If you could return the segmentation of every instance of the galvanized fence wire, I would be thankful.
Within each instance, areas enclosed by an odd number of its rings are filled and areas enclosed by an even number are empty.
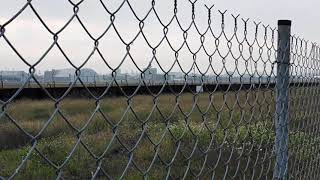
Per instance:
[[[301,179],[305,178],[310,179],[315,179],[319,178],[319,135],[318,133],[319,125],[318,121],[319,113],[318,109],[319,105],[318,99],[319,95],[319,46],[315,43],[309,42],[297,36],[291,36],[291,50],[290,54],[291,60],[290,67],[291,85],[289,89],[289,122],[288,120],[289,128],[289,166],[288,171],[291,177]]]
[[[278,46],[277,48],[278,29],[242,18],[238,15],[232,15],[233,24],[226,24],[227,11],[214,11],[214,6],[205,6],[208,15],[206,28],[202,31],[197,26],[195,6],[203,6],[201,1],[188,1],[191,6],[191,21],[187,27],[182,27],[179,15],[179,0],[172,1],[173,15],[167,23],[162,21],[156,7],[160,1],[150,0],[151,6],[147,14],[141,18],[135,11],[130,0],[124,0],[115,11],[111,11],[107,1],[100,0],[96,2],[104,8],[106,17],[110,19],[110,23],[99,36],[94,36],[78,14],[81,10],[84,0],[78,2],[68,1],[72,6],[72,15],[58,31],[51,30],[33,4],[33,0],[28,0],[14,16],[0,26],[0,40],[5,41],[7,45],[28,68],[29,72],[28,76],[10,98],[1,100],[0,125],[12,125],[27,138],[22,157],[13,168],[8,168],[9,162],[0,165],[0,179],[8,179],[30,177],[35,168],[44,166],[54,173],[55,179],[85,178],[128,179],[132,178],[169,179],[267,179],[277,178],[273,175],[276,165],[275,131],[276,77]],[[289,112],[290,120],[284,125],[289,127],[289,141],[285,145],[289,150],[288,165],[285,169],[289,179],[319,178],[319,159],[318,90],[319,66],[319,47],[297,37],[291,37],[290,54]],[[27,8],[33,11],[38,21],[53,38],[51,44],[36,62],[31,64],[7,37],[6,30]],[[11,110],[20,102],[15,100],[31,81],[46,94],[52,105],[53,110],[37,132],[24,127]],[[75,70],[75,78],[68,86],[65,92],[59,96],[52,95],[45,84],[37,79],[36,69],[54,47],[58,48],[64,58]],[[68,27],[71,22],[78,22],[91,40],[94,47],[80,66],[76,66],[73,59],[69,58],[68,53],[59,42],[61,33]],[[62,105],[74,87],[80,84],[94,103],[94,107],[82,126],[76,126]],[[98,55],[111,72],[111,79],[105,81],[104,91],[98,96],[81,77],[81,71],[94,54]],[[111,59],[106,58],[105,54],[110,53],[101,50],[99,43],[110,31],[114,32],[127,49],[117,67],[110,66]],[[116,24],[117,13],[125,7],[129,8],[139,27],[137,34],[129,42],[123,38]],[[131,94],[125,91],[122,83],[117,78],[117,73],[124,63],[131,61],[140,74],[135,89]],[[132,55],[131,48],[138,38],[142,38],[152,55],[147,67],[140,67]],[[64,149],[69,142],[63,140],[56,143],[55,139],[64,135],[49,136],[46,132],[58,118],[62,119],[73,139],[68,149]],[[163,32],[161,40],[155,44],[151,43],[144,29],[146,19],[152,17],[161,24]],[[163,43],[168,45],[167,51],[173,53],[175,58],[167,71],[163,66],[169,62],[165,59],[159,59],[157,51]],[[95,132],[106,131],[103,142],[99,138],[87,140],[98,115],[103,121],[103,125],[99,124],[96,129],[102,126],[106,128]],[[179,47],[172,46],[168,33],[175,22],[178,26],[183,39]],[[163,75],[163,80],[158,82],[156,92],[147,74],[152,65],[156,65]],[[104,108],[104,104],[113,104],[113,101],[123,101],[125,106],[117,111],[119,116],[114,115]],[[179,82],[180,88],[175,88],[175,83],[168,78],[175,66],[184,77]],[[193,49],[189,39],[193,28],[198,36],[199,47]],[[193,61],[189,68],[183,68],[184,59],[182,55],[187,52]],[[114,86],[122,96],[117,99],[110,99],[109,93]],[[221,19],[212,19],[212,13],[218,13]],[[65,152],[60,158],[51,156],[60,152]],[[138,93],[143,88],[146,92],[142,98]],[[212,21],[220,21],[220,26],[214,26]],[[143,99],[140,104],[136,102],[139,97]],[[206,58],[198,58],[202,52]],[[165,89],[169,89],[171,93],[164,93]],[[204,61],[208,65],[203,70]],[[168,102],[163,102],[166,97]],[[9,151],[4,148],[3,152]]]

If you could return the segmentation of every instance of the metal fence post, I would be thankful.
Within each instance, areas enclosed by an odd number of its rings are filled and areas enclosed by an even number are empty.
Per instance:
[[[1,70],[0,74],[1,88],[4,88],[3,77],[3,73],[2,75],[3,72]]]
[[[290,47],[291,25],[291,21],[287,20],[278,20],[278,41],[277,64],[276,91],[276,103],[275,126],[276,133],[275,144],[276,162],[274,172],[274,179],[280,179],[278,180],[288,179],[288,141],[289,137],[288,126],[289,115],[288,106],[289,99],[288,95],[289,89],[289,75],[290,53]]]

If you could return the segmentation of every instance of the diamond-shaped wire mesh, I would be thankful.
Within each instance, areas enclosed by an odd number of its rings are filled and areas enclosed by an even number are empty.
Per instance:
[[[101,0],[94,3],[103,9],[104,17],[108,23],[100,34],[91,32],[84,17],[79,15],[86,1],[82,0],[78,2],[66,1],[70,6],[71,15],[61,27],[54,30],[39,11],[34,1],[28,0],[15,14],[0,25],[0,34],[1,48],[9,49],[21,63],[28,67],[28,73],[23,73],[20,83],[5,80],[5,75],[1,71],[0,152],[0,179],[122,179],[272,179],[275,165],[275,128],[277,49],[278,30],[257,22],[252,22],[248,19],[241,19],[239,15],[227,15],[226,11],[214,11],[212,6],[205,6],[199,1],[185,0],[190,9],[179,8],[180,1],[172,0],[172,12],[165,21],[157,8],[161,1],[150,0],[147,13],[141,15],[135,8],[134,2],[130,0],[119,1],[117,8],[110,8],[110,2]],[[292,35],[290,49],[289,117],[288,168],[289,179],[317,179],[319,175],[319,125],[318,121],[319,77],[319,46]],[[36,61],[31,62],[11,39],[8,34],[10,27],[26,11],[31,11],[35,23],[41,26],[51,38],[49,45]],[[64,33],[72,23],[79,25],[89,42],[83,46],[91,48],[84,59],[71,58],[78,52],[71,52],[63,45]],[[55,70],[43,77],[38,75],[37,71],[53,50],[74,72],[63,82]],[[124,18],[118,14],[124,9],[136,24],[137,32],[128,38],[121,32],[132,31],[117,24],[118,20],[129,23],[129,17]],[[98,60],[110,75],[89,74],[87,65]],[[104,39],[112,44],[118,42],[123,49],[116,52],[104,49]],[[149,57],[142,59],[137,58],[135,42],[144,48]],[[151,32],[147,30],[149,21],[155,22],[160,26],[159,31]],[[201,5],[206,12],[206,19],[197,19],[197,9]],[[120,69],[126,66],[139,72],[135,74],[121,74]],[[38,44],[28,42],[32,49],[40,48]],[[120,53],[121,57],[111,59],[113,53]],[[165,53],[172,54],[172,59],[162,55]],[[82,50],[77,42],[72,42],[74,46],[79,46],[79,52]],[[172,39],[171,32],[178,36]],[[205,28],[199,26],[199,23],[205,24]],[[113,32],[114,38],[108,39]]]

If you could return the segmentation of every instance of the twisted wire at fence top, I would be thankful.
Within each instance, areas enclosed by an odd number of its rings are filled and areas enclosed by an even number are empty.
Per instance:
[[[185,29],[181,24],[178,15],[183,9],[178,8],[179,2],[174,0],[172,8],[175,10],[167,24],[162,21],[156,9],[156,4],[161,1],[150,0],[151,6],[145,16],[139,17],[129,0],[124,0],[115,11],[109,10],[107,2],[101,0],[96,2],[105,9],[105,16],[110,18],[110,23],[99,36],[94,36],[86,26],[84,22],[78,14],[84,0],[75,3],[69,0],[73,8],[72,16],[68,20],[58,31],[52,31],[34,5],[32,0],[28,0],[14,16],[0,26],[0,40],[4,40],[24,64],[28,66],[29,74],[23,83],[11,97],[6,100],[1,100],[1,109],[0,120],[5,117],[30,139],[30,147],[22,160],[9,177],[0,177],[1,179],[12,178],[19,175],[29,159],[36,153],[55,171],[57,179],[64,178],[64,172],[80,145],[87,151],[94,160],[96,164],[90,178],[95,179],[103,176],[109,179],[118,178],[125,178],[132,169],[139,172],[142,177],[147,178],[155,167],[163,166],[166,172],[164,178],[202,178],[233,179],[250,177],[254,179],[271,178],[274,164],[274,133],[269,131],[274,128],[274,83],[277,54],[276,40],[277,30],[260,23],[254,22],[254,35],[248,34],[249,19],[240,19],[239,15],[232,15],[233,23],[232,33],[227,34],[226,17],[226,11],[219,11],[221,26],[217,27],[212,25],[213,6],[205,6],[208,15],[206,28],[202,32],[197,24],[195,7],[201,3],[189,0],[191,7],[191,21]],[[319,90],[317,86],[319,73],[319,47],[313,43],[309,55],[308,42],[292,36],[291,54],[291,69],[290,98],[292,118],[290,122],[291,127],[289,149],[292,154],[289,155],[289,167],[290,177],[318,177],[319,157],[317,152],[319,148],[318,142],[318,98]],[[52,43],[36,62],[32,64],[24,57],[6,35],[7,26],[18,18],[27,8],[31,9],[40,23],[53,38]],[[31,80],[54,102],[54,111],[38,133],[34,135],[21,126],[18,121],[7,110]],[[57,47],[65,59],[75,70],[75,77],[66,90],[60,97],[53,96],[42,82],[37,79],[36,69],[54,47]],[[58,164],[46,156],[38,146],[41,137],[57,116],[61,116],[75,134],[76,142],[62,163]],[[77,67],[59,42],[59,35],[74,21],[78,22],[91,40],[94,46],[92,50],[81,65]],[[79,83],[95,102],[95,108],[82,128],[75,127],[62,109],[61,103]],[[103,93],[97,96],[81,77],[81,70],[91,59],[94,54],[98,55],[111,72],[111,79],[107,82]],[[113,133],[102,154],[95,154],[82,138],[97,114],[103,117]],[[120,64],[115,68],[110,65],[111,59],[105,58],[106,53],[100,49],[99,41],[113,30],[126,49]],[[115,22],[118,12],[127,5],[138,23],[139,30],[130,41],[126,41],[121,35]],[[102,103],[108,95],[112,87],[116,87],[125,99],[127,104],[120,119],[115,120],[109,117],[108,113],[102,110]],[[126,61],[131,61],[139,72],[140,77],[132,94],[127,93],[117,78],[117,72]],[[127,158],[126,164],[119,174],[110,174],[110,169],[104,168],[107,163],[106,156],[111,150],[115,143],[119,143]],[[140,36],[153,54],[146,67],[139,67],[131,53],[131,46]],[[129,113],[142,129],[136,139],[129,146],[121,136],[120,126],[124,126],[125,118]],[[152,106],[148,116],[141,118],[135,109],[133,101],[141,88],[146,88],[148,94],[152,99]],[[163,32],[162,37],[159,42],[152,45],[149,40],[144,29],[146,20],[152,14],[156,15],[154,20],[161,24]],[[143,141],[148,141],[154,150],[150,163],[143,169],[134,155]],[[154,92],[147,78],[147,70],[155,63],[163,74],[163,80],[160,84],[159,91]],[[175,99],[171,113],[165,112],[160,108],[159,101],[164,91],[169,86]],[[157,49],[166,42],[169,46],[168,51],[174,53],[175,58],[169,69],[165,70],[162,66],[167,61],[158,58]],[[174,48],[168,37],[169,28],[176,22],[184,40],[179,47]],[[158,140],[156,141],[150,136],[149,127],[154,113],[159,113],[162,121]],[[183,76],[182,87],[178,92],[173,90],[173,85],[168,78],[174,67],[178,67]],[[173,141],[175,146],[173,156],[167,160],[161,156],[162,145],[168,136]],[[185,47],[194,61],[189,69],[183,69],[181,53]],[[183,128],[181,136],[177,136],[173,130],[175,124],[172,120],[175,114],[180,114]],[[192,98],[190,111],[185,112],[181,100],[186,91],[191,92]],[[189,40],[190,32],[192,28],[196,29],[200,44],[196,49],[192,49]],[[195,111],[200,113],[200,130],[196,133],[191,116]],[[210,64],[202,71],[200,67],[203,60],[197,56],[201,51],[205,53],[206,59]],[[208,133],[209,140],[205,146],[201,145],[201,132]],[[207,103],[205,108],[201,108],[200,99],[203,94],[207,95],[206,99]],[[182,161],[181,174],[175,175],[177,161]],[[193,90],[191,86],[197,84],[207,93]],[[186,147],[184,138],[189,135],[191,142],[190,147]],[[198,79],[195,84],[188,79],[197,75]],[[200,164],[194,165],[195,157],[203,160]],[[219,97],[223,98],[221,106],[215,104]],[[221,45],[225,41],[227,50],[224,54]],[[217,70],[214,63],[222,63],[222,68]],[[238,86],[233,86],[235,77],[238,77]],[[206,46],[209,36],[215,39]],[[220,85],[227,85],[225,89],[220,89]],[[208,46],[215,48],[211,53]],[[233,65],[232,68],[227,65],[230,61]],[[225,77],[226,81],[222,82],[221,77]],[[210,116],[211,111],[215,112],[214,116]],[[240,63],[244,63],[244,67],[240,67]],[[215,33],[215,28],[221,31]],[[184,148],[190,150],[187,154]],[[216,123],[212,128],[211,122]],[[237,51],[232,50],[235,46]]]

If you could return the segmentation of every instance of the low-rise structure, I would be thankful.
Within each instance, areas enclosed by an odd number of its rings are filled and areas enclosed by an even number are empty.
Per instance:
[[[56,70],[54,69],[50,71],[45,71],[44,76],[44,82],[47,83],[53,83],[51,82],[58,83],[69,83],[75,81],[77,77],[75,71],[75,69],[60,69]],[[98,77],[98,75],[94,70],[87,68],[83,68],[85,69],[81,69],[80,74],[80,79],[84,82],[95,82]]]
[[[28,73],[27,73],[23,71],[0,71],[0,80],[5,82],[20,83],[25,81],[28,77]]]

